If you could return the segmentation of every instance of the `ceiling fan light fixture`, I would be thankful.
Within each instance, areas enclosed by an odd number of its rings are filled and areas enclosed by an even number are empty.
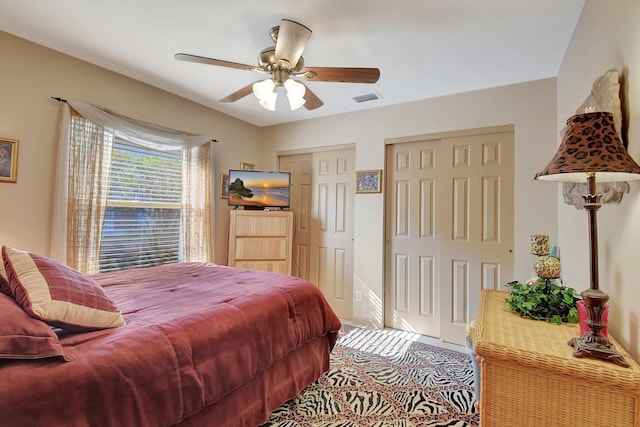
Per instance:
[[[270,111],[275,111],[276,105],[277,95],[278,97],[277,87],[273,79],[266,79],[265,80],[257,82],[253,84],[253,91],[254,95],[258,98],[260,105],[264,108]]]
[[[284,83],[285,88],[287,97],[289,101],[290,105],[292,111],[297,109],[303,106],[306,102],[304,96],[306,91],[306,87],[301,83],[291,79],[287,79]]]
[[[259,54],[257,66],[223,60],[184,53],[177,53],[174,57],[178,60],[205,64],[267,74],[271,75],[270,79],[254,83],[250,83],[221,99],[222,103],[236,102],[253,92],[258,99],[261,106],[268,110],[275,111],[279,88],[284,85],[292,111],[304,106],[309,111],[314,110],[324,105],[321,99],[309,88],[298,81],[290,81],[291,76],[317,82],[372,83],[377,83],[381,71],[377,68],[337,67],[306,67],[302,54],[313,31],[298,22],[286,19],[282,19],[279,26],[272,27],[269,33],[276,45],[263,49]]]

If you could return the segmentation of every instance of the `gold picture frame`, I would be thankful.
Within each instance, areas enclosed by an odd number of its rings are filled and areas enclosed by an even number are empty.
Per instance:
[[[241,162],[240,167],[241,170],[246,171],[253,171],[255,167],[255,164],[245,162]]]
[[[361,171],[356,171],[356,193],[381,193],[381,188],[382,170],[363,170]]]
[[[220,173],[219,182],[219,198],[222,199],[228,199],[229,189],[229,175],[225,173]]]
[[[0,182],[17,183],[18,150],[18,142],[20,141],[6,138],[0,138]]]

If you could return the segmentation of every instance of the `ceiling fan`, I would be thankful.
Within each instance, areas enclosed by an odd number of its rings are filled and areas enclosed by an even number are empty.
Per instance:
[[[304,106],[308,110],[313,110],[320,107],[324,104],[305,84],[291,77],[298,77],[308,81],[329,82],[373,83],[379,79],[380,73],[379,68],[319,67],[305,67],[302,53],[313,31],[303,25],[292,20],[282,19],[280,25],[272,28],[269,32],[270,37],[276,44],[261,51],[258,60],[258,66],[249,65],[183,53],[177,53],[174,57],[178,60],[207,64],[271,74],[270,78],[250,84],[221,99],[220,102],[234,102],[246,96],[252,92],[257,96],[262,106],[270,110],[274,110],[279,87],[285,88],[292,110]]]

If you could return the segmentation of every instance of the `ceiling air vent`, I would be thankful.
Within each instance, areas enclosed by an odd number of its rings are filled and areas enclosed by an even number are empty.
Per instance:
[[[358,103],[361,103],[376,100],[382,97],[377,93],[369,93],[371,94],[367,94],[359,96],[353,97],[353,100]]]

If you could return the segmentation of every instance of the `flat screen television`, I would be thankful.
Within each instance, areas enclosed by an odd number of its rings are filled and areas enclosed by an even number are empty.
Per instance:
[[[234,170],[229,170],[228,206],[242,206],[248,209],[281,208],[288,208],[290,205],[290,172],[277,172]]]

